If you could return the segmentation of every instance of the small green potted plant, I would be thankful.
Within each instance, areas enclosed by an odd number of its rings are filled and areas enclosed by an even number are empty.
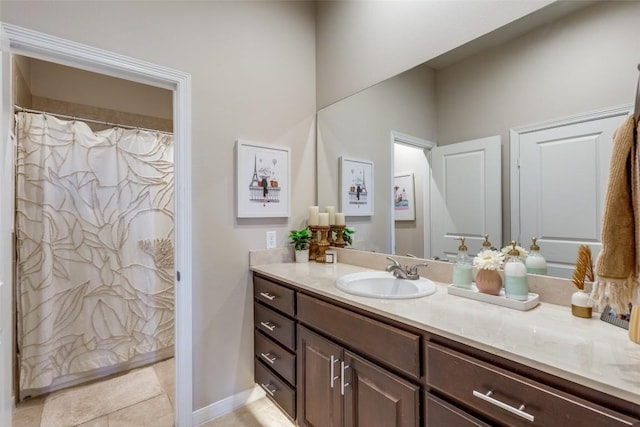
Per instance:
[[[308,227],[300,230],[291,230],[289,236],[288,236],[291,242],[294,246],[295,252],[295,258],[296,262],[308,262],[309,258],[309,244],[311,240],[312,236],[310,231]]]
[[[353,243],[353,235],[355,232],[352,228],[346,227],[343,231],[343,239],[347,245],[352,245]]]

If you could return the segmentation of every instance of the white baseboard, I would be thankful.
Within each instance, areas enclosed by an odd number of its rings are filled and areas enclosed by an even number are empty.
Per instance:
[[[198,426],[228,413],[240,407],[255,401],[265,396],[265,393],[263,389],[256,384],[253,388],[246,390],[194,411],[192,415],[192,426]]]

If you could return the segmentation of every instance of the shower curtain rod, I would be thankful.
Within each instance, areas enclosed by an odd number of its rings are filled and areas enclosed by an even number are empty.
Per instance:
[[[26,108],[16,105],[14,105],[14,109],[24,112],[39,114],[46,114],[65,119],[78,120],[80,121],[93,123],[128,129],[136,129],[145,131],[165,134],[170,135],[174,133],[170,132],[127,125],[118,124],[110,122],[77,117],[62,114],[30,109]]]

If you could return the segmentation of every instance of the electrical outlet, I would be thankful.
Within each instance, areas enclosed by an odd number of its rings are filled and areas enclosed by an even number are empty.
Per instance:
[[[266,248],[268,249],[272,248],[276,248],[276,231],[267,231],[266,234]]]

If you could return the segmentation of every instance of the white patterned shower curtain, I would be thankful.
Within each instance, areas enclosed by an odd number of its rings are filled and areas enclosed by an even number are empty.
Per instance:
[[[16,115],[18,144],[16,202],[18,349],[20,361],[20,396],[24,397],[67,386],[172,354],[174,341],[173,236],[174,232],[174,183],[173,138],[170,134],[114,128],[94,133],[84,122],[60,120],[50,115],[21,112]]]

